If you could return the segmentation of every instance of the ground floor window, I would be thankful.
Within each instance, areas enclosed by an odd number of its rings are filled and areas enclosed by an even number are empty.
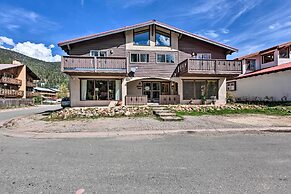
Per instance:
[[[121,98],[121,80],[108,80],[90,79],[81,79],[81,100],[120,100]]]
[[[183,99],[186,100],[197,99],[201,99],[205,97],[207,99],[218,99],[218,80],[184,80],[183,83]]]

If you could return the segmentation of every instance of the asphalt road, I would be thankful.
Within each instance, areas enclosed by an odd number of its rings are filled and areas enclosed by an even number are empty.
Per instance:
[[[0,122],[1,122],[18,117],[23,116],[27,116],[29,115],[42,113],[46,111],[51,111],[59,109],[61,109],[61,106],[59,105],[42,105],[33,107],[20,108],[12,109],[0,110]]]
[[[276,134],[264,133],[266,134],[215,134],[201,135],[195,134],[168,136],[149,136],[113,138],[65,139],[54,140],[50,139],[28,139],[22,138],[0,137],[0,193],[74,193],[80,189],[84,189],[86,194],[91,193],[277,193],[290,193],[291,189],[291,134],[286,133]]]

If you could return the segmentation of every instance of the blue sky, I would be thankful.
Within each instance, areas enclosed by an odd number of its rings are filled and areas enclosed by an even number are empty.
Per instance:
[[[0,5],[0,47],[8,48],[31,56],[49,61],[57,61],[63,53],[57,46],[58,42],[69,39],[94,33],[100,32],[154,19],[232,46],[238,48],[239,52],[228,57],[231,58],[246,54],[281,43],[291,41],[291,0],[285,0],[181,0],[109,0],[24,0],[1,0]]]

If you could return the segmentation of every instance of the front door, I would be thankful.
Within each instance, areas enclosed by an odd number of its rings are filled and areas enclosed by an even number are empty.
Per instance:
[[[148,99],[148,102],[157,103],[159,102],[160,90],[161,86],[160,88],[160,82],[143,82],[143,95],[147,95]]]

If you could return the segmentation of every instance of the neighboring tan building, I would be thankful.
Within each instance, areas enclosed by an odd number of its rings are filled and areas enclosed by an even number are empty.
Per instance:
[[[38,96],[41,96],[43,101],[56,101],[57,99],[57,92],[60,90],[47,88],[40,87],[36,87],[35,86],[34,91]]]
[[[227,89],[237,100],[242,101],[261,101],[265,100],[278,101],[291,101],[291,48],[291,42],[281,44],[261,51],[237,58],[237,60],[242,60],[243,64],[243,74],[240,75],[231,80],[227,80]]]
[[[62,72],[69,74],[70,84],[70,97],[72,106],[93,106],[115,104],[119,101],[123,104],[128,105],[154,103],[166,104],[191,103],[201,104],[202,99],[206,98],[209,102],[214,101],[218,104],[226,104],[226,78],[236,76],[241,74],[242,65],[241,61],[231,60],[226,60],[227,55],[237,51],[237,49],[182,30],[154,20],[150,21],[122,28],[62,42],[58,44],[69,56],[62,56]]]
[[[0,98],[31,98],[34,96],[33,92],[33,88],[37,85],[34,82],[40,78],[34,73],[25,65],[17,61],[13,61],[13,63],[11,64],[0,64]]]

